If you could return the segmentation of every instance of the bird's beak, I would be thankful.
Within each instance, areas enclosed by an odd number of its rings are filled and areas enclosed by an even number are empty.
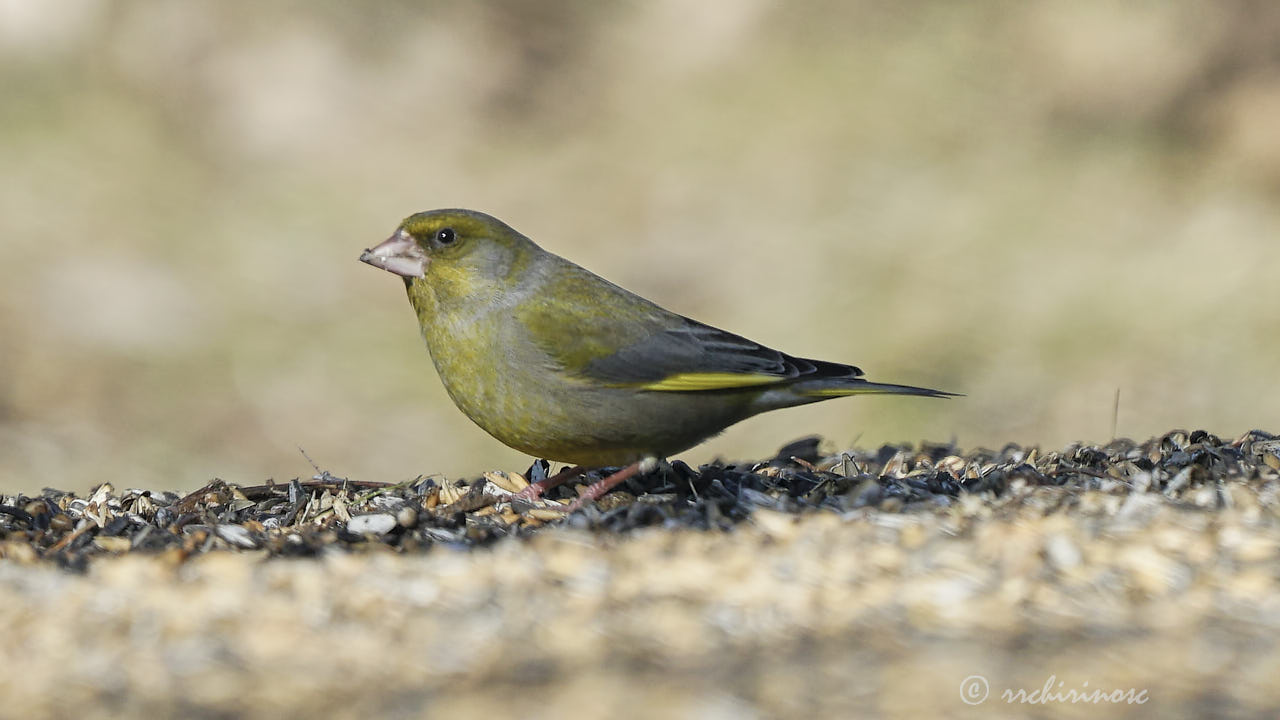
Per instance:
[[[359,258],[360,261],[406,278],[419,278],[424,277],[429,260],[426,254],[410,234],[401,229],[385,241],[371,249],[366,249]]]

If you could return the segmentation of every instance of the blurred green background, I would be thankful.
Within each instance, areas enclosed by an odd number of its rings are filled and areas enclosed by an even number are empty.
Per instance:
[[[490,439],[452,407],[430,365],[399,281],[355,260],[413,211],[458,205],[494,213],[550,249],[673,309],[797,354],[857,363],[875,380],[926,385],[969,394],[951,402],[879,397],[832,402],[751,419],[682,457],[762,458],[798,435],[821,433],[835,446],[929,439],[992,446],[1110,439],[1115,391],[1121,391],[1117,433],[1138,438],[1182,425],[1227,434],[1280,427],[1280,7],[1270,2],[786,3],[767,0],[623,3],[438,2],[1,0],[0,21],[0,489],[84,488],[98,482],[184,490],[216,477],[248,483],[312,474],[297,446],[334,473],[370,481],[526,467],[528,459]]]

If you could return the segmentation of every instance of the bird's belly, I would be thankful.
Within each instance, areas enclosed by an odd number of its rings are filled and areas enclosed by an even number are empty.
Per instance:
[[[695,445],[747,416],[746,403],[733,398],[683,393],[637,392],[629,389],[607,388],[537,377],[538,373],[519,368],[486,382],[444,382],[455,404],[477,425],[508,446],[536,457],[594,467],[627,464],[649,456],[666,457]]]
[[[622,389],[591,387],[565,393],[551,406],[536,408],[516,408],[513,414],[520,417],[520,422],[493,429],[480,422],[482,427],[509,446],[538,457],[589,466],[623,465],[651,456],[664,458],[693,446],[745,417],[741,403],[685,394],[644,392]]]

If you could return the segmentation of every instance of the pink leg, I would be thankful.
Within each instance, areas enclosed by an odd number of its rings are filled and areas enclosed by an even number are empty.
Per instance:
[[[551,477],[532,483],[519,492],[514,494],[513,497],[529,500],[536,500],[548,491],[575,478],[585,472],[586,468],[579,466],[574,466],[563,470]]]
[[[584,505],[597,499],[619,484],[636,475],[651,471],[656,466],[657,462],[655,458],[646,458],[623,468],[617,472],[587,487],[576,500],[566,508],[566,513],[573,513]]]

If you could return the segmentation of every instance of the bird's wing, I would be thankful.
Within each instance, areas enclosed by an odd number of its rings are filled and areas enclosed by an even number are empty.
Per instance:
[[[586,368],[588,375],[605,382],[656,391],[694,391],[730,389],[774,384],[821,376],[856,378],[862,373],[856,368],[793,357],[745,338],[678,315],[679,323],[624,347],[612,354],[595,359]]]
[[[857,378],[863,373],[856,367],[793,357],[750,340],[670,312],[575,266],[556,279],[555,297],[525,304],[517,313],[517,319],[530,331],[527,335],[560,368],[574,375],[607,385],[654,391],[682,392],[737,389],[815,378]]]

